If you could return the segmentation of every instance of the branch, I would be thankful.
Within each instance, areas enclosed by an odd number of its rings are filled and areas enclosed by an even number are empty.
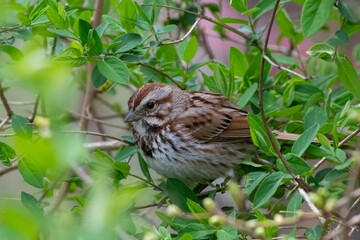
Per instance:
[[[276,67],[281,70],[283,70],[289,73],[297,76],[305,80],[308,79],[307,77],[301,74],[284,67],[272,61],[269,57],[265,55],[266,56],[263,56],[267,62],[271,64],[272,66]]]
[[[163,45],[166,45],[179,43],[185,40],[191,33],[198,24],[200,22],[201,18],[200,17],[196,19],[196,20],[189,30],[184,36],[179,39],[165,42],[160,43]]]
[[[277,146],[272,136],[271,131],[267,123],[264,108],[263,92],[264,76],[265,58],[267,50],[271,32],[273,23],[274,21],[276,12],[280,2],[280,0],[275,1],[275,5],[270,18],[268,30],[266,34],[264,46],[262,50],[262,56],[260,68],[259,85],[259,105],[262,122],[263,122],[266,134],[268,137],[273,148],[279,157],[283,164],[287,170],[298,184],[302,188],[306,191],[311,191],[311,188],[300,178],[296,176],[293,172],[282,154],[280,150]]]
[[[13,111],[12,111],[8,102],[5,96],[3,90],[1,82],[0,84],[0,98],[3,104],[7,114],[7,116],[11,118],[12,114],[13,116]]]
[[[17,169],[18,168],[18,164],[13,164],[15,165],[6,168],[0,171],[0,176],[2,176],[8,173]]]
[[[37,112],[41,96],[41,94],[39,93],[36,98],[32,114],[29,120],[31,124],[32,123],[33,123],[34,120],[37,114]]]
[[[124,143],[120,142],[116,140],[113,141],[97,142],[86,143],[82,146],[87,149],[87,150],[91,152],[97,149],[106,150],[115,150],[120,148]]]

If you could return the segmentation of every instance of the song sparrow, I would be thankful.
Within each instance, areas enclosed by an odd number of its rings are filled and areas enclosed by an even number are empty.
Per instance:
[[[202,183],[223,176],[250,154],[254,152],[254,147],[251,141],[249,125],[246,117],[247,113],[239,108],[233,103],[220,94],[205,92],[187,92],[172,86],[159,83],[151,83],[143,86],[135,92],[128,101],[129,111],[124,120],[132,123],[135,142],[143,154],[148,165],[158,173],[166,177],[174,177],[186,182],[195,182]]]

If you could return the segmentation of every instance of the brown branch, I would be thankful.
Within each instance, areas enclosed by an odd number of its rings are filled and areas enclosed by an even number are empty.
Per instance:
[[[5,96],[3,90],[1,82],[0,85],[0,98],[3,104],[6,111],[8,117],[11,117],[13,115],[13,111],[12,111],[10,106]]]
[[[311,191],[311,188],[300,178],[294,174],[281,152],[279,148],[277,146],[272,136],[272,133],[267,123],[264,108],[263,92],[264,78],[264,71],[265,63],[266,59],[265,58],[272,28],[276,13],[278,7],[280,2],[280,0],[275,1],[275,5],[270,18],[269,24],[265,38],[265,41],[264,46],[262,50],[262,56],[260,68],[259,85],[259,105],[261,118],[264,125],[265,130],[266,134],[268,137],[273,148],[283,164],[287,170],[298,184],[302,188],[306,191]]]
[[[8,173],[17,169],[18,169],[18,164],[14,164],[13,166],[7,167],[4,169],[0,171],[0,176],[2,176]]]
[[[33,110],[31,117],[29,119],[30,123],[33,123],[35,118],[36,117],[39,104],[41,96],[41,94],[39,93],[36,98],[36,99]]]

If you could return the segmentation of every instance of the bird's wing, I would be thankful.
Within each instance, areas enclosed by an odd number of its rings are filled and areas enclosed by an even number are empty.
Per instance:
[[[250,138],[250,131],[246,116],[248,116],[246,112],[241,110],[229,100],[218,94],[200,92],[202,93],[193,93],[193,94],[190,100],[188,109],[176,120],[181,123],[181,128],[191,134],[193,138],[200,142],[219,141],[238,141],[244,138]]]

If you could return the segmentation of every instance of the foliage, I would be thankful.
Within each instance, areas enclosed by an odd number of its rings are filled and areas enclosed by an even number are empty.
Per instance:
[[[250,3],[246,0],[212,3],[189,1],[96,1],[70,0],[66,1],[44,0],[6,0],[0,10],[0,96],[3,107],[0,126],[0,181],[4,182],[0,196],[0,239],[220,239],[270,239],[282,235],[287,239],[302,237],[309,239],[331,238],[352,234],[359,221],[355,211],[358,195],[359,154],[354,147],[360,119],[359,105],[360,95],[360,47],[358,43],[360,28],[360,6],[356,1],[304,0],[284,1],[262,0]],[[162,179],[149,170],[133,142],[129,129],[123,122],[127,97],[131,91],[147,82],[163,82],[190,90],[209,90],[221,93],[249,111],[252,139],[259,151],[256,162],[242,162],[236,170],[234,179],[203,186],[188,186],[176,179]],[[216,59],[219,53],[211,43],[208,25],[226,46],[233,41],[228,49],[229,59],[224,62]],[[267,128],[299,134],[299,138],[293,142],[278,141],[267,132]],[[232,198],[223,207],[219,202],[220,198]],[[304,221],[313,220],[313,227],[303,227]],[[7,199],[11,189],[16,191],[15,198]],[[236,12],[235,17],[227,13],[226,6]],[[274,16],[274,27],[270,28],[272,21],[270,16]],[[269,32],[271,38],[269,43],[266,37]]]

